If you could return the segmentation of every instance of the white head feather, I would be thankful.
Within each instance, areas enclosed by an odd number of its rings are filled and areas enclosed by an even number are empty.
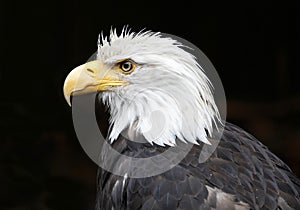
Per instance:
[[[143,135],[148,142],[157,144],[162,146],[167,145],[171,146],[176,144],[176,138],[182,141],[197,144],[197,140],[205,143],[210,144],[207,138],[212,132],[215,123],[220,121],[220,116],[213,97],[211,83],[198,63],[193,55],[184,50],[184,46],[174,39],[167,37],[162,37],[160,33],[146,32],[133,33],[125,30],[118,36],[115,30],[112,30],[109,39],[103,36],[99,37],[97,59],[106,64],[113,64],[121,60],[130,59],[137,63],[136,69],[131,74],[125,75],[121,75],[123,80],[129,81],[129,85],[122,86],[114,88],[113,91],[104,92],[101,100],[109,106],[111,118],[110,117],[111,131],[109,137],[111,142],[117,139],[119,135],[124,135],[123,131],[126,129]]]

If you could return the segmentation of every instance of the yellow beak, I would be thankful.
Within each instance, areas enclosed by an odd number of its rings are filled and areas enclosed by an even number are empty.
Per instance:
[[[123,85],[128,83],[124,81],[118,79],[117,74],[112,70],[106,69],[104,64],[99,61],[100,60],[96,60],[84,64],[77,67],[70,72],[65,81],[63,90],[64,92],[64,96],[68,104],[71,106],[70,99],[71,95],[88,93],[102,91],[109,90],[109,87]]]

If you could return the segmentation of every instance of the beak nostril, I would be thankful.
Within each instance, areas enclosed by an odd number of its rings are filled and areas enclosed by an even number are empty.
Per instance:
[[[94,72],[92,69],[88,68],[87,67],[87,71],[91,73],[95,73]]]

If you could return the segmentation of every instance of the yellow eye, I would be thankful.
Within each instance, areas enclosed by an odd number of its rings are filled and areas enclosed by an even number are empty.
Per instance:
[[[121,62],[117,65],[119,65],[119,69],[123,71],[125,73],[130,73],[135,69],[135,65],[137,65],[131,60],[125,60]]]

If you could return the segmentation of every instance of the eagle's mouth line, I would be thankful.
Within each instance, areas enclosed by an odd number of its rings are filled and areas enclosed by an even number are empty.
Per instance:
[[[96,84],[91,84],[87,85],[83,88],[72,91],[71,95],[73,96],[75,95],[79,95],[87,93],[96,92],[108,91],[110,89],[108,88],[115,87],[124,85],[128,85],[130,83],[126,81],[114,80],[100,80],[102,81]]]
[[[98,84],[96,85],[91,85],[93,86],[97,86],[97,89],[104,87],[110,87],[117,86],[128,85],[129,83],[130,82],[119,80],[102,80],[104,79],[100,80]]]

